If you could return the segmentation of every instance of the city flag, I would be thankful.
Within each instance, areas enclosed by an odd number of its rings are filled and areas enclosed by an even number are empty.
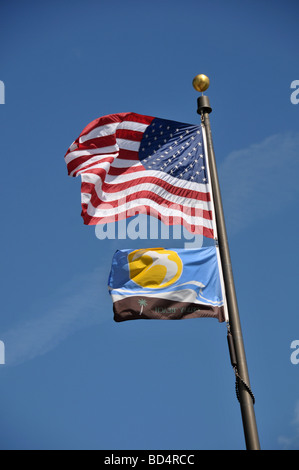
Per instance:
[[[213,246],[196,249],[175,249],[153,248],[133,250],[118,250],[114,255],[108,285],[113,304],[114,320],[118,322],[134,319],[183,319],[201,317],[210,317],[215,318],[222,322],[227,320],[224,299],[223,285],[221,280],[218,260],[217,247]]]
[[[156,217],[167,225],[183,225],[189,232],[214,238],[212,215],[211,195],[205,147],[204,129],[199,126],[133,113],[119,113],[98,118],[85,127],[79,136],[69,148],[65,156],[68,174],[74,177],[81,175],[81,192],[82,216],[86,226],[114,222],[142,213]]]

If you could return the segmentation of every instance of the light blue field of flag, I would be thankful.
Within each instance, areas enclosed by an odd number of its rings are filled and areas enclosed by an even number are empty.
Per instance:
[[[216,246],[191,249],[178,249],[150,248],[135,250],[117,250],[114,255],[108,283],[113,302],[120,300],[126,297],[142,295],[144,297],[151,297],[198,304],[202,304],[220,307],[224,305],[223,285],[219,267],[219,259]]]

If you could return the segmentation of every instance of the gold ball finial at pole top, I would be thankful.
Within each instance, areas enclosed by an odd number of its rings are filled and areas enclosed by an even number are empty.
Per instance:
[[[202,74],[198,74],[198,75],[194,77],[193,82],[193,86],[197,92],[202,92],[202,93],[208,89],[209,87],[210,82],[208,77],[206,75]]]

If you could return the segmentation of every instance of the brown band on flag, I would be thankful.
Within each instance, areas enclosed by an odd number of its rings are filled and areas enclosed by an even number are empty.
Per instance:
[[[113,306],[114,314],[114,320],[117,322],[136,319],[154,319],[171,320],[195,318],[209,317],[218,319],[220,323],[225,321],[224,310],[224,306],[215,306],[203,304],[199,304],[184,302],[177,302],[172,300],[157,298],[137,296],[131,296],[114,302]]]

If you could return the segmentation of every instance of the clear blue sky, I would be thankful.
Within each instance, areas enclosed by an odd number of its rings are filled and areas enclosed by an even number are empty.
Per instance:
[[[299,321],[296,301],[298,289],[298,234],[299,106],[290,102],[290,83],[298,78],[298,30],[299,8],[297,1],[215,1],[185,0],[108,2],[91,0],[39,2],[1,1],[0,13],[1,63],[0,78],[5,84],[5,105],[0,105],[1,197],[2,208],[1,241],[1,301],[0,338],[6,345],[6,366],[0,366],[0,448],[12,449],[245,449],[239,404],[235,396],[233,373],[228,356],[225,325],[211,319],[176,321],[139,321],[114,324],[111,301],[106,287],[111,261],[115,249],[161,245],[160,240],[98,240],[93,227],[84,227],[80,214],[80,180],[68,177],[63,157],[68,147],[90,121],[105,114],[130,111],[195,124],[199,123],[193,77],[200,72],[210,76],[211,123],[222,192],[250,379],[256,402],[255,408],[261,443],[263,449],[299,449],[299,366],[291,363],[291,341],[299,339]],[[168,246],[182,246],[184,241],[168,241]]]

